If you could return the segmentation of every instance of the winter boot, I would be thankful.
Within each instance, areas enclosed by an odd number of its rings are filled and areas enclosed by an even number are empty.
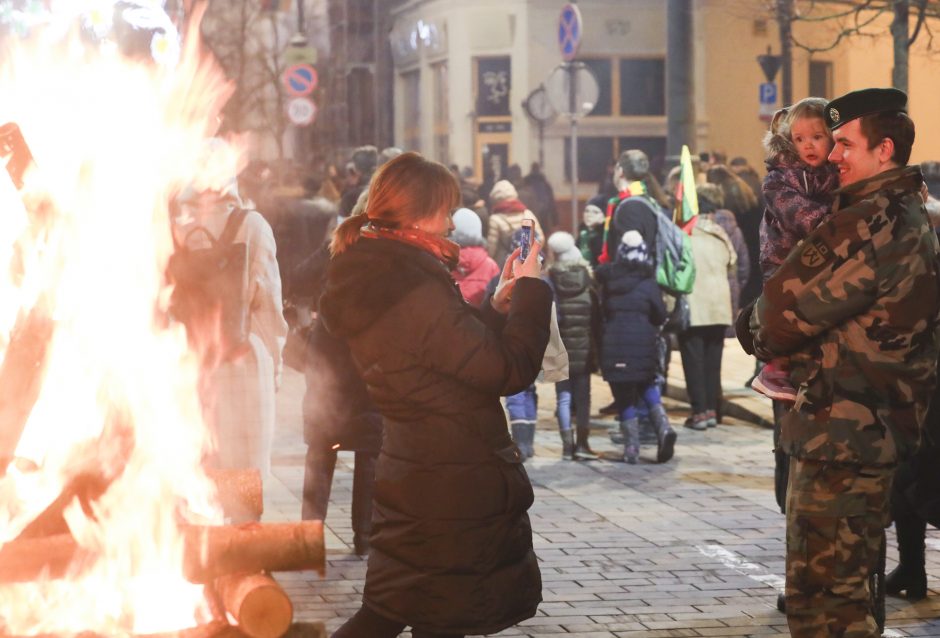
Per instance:
[[[574,456],[574,433],[570,428],[566,430],[560,430],[560,434],[563,446],[562,451],[562,460],[573,460]]]
[[[536,423],[532,421],[523,422],[524,449],[523,452],[526,459],[534,457],[534,440],[536,425]]]
[[[511,436],[513,441],[519,449],[522,459],[527,458],[526,451],[526,421],[515,420],[510,422]]]
[[[900,596],[902,591],[906,591],[906,597],[910,600],[919,600],[925,598],[927,593],[927,582],[925,568],[925,540],[926,522],[915,516],[906,515],[897,518],[895,522],[898,543],[899,557],[899,564],[885,579],[885,592],[894,596]]]
[[[664,463],[670,460],[673,456],[675,443],[677,438],[677,434],[669,422],[668,417],[663,406],[660,404],[652,407],[650,411],[650,417],[654,425],[657,437],[657,463]]]
[[[634,417],[620,422],[620,427],[624,437],[624,447],[623,458],[624,462],[631,464],[636,464],[639,456],[639,425],[637,417]]]
[[[598,460],[598,455],[591,450],[588,441],[590,428],[587,426],[582,426],[578,425],[576,429],[577,437],[577,443],[574,452],[574,458],[577,460]]]

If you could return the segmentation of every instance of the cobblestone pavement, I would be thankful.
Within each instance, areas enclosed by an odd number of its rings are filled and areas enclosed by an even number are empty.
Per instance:
[[[560,443],[553,417],[554,393],[550,386],[539,385],[540,406],[535,458],[526,465],[535,488],[535,504],[530,511],[536,551],[542,570],[544,600],[536,617],[498,634],[502,636],[545,636],[559,634],[584,638],[693,636],[772,636],[788,634],[784,617],[775,610],[776,593],[783,587],[784,520],[774,501],[770,430],[730,418],[716,428],[702,433],[679,427],[689,410],[682,402],[666,401],[670,418],[680,432],[674,460],[664,465],[654,464],[655,445],[644,445],[641,462],[633,467],[617,461],[617,449],[606,435],[607,422],[595,421],[591,444],[606,458],[595,462],[560,461]],[[366,562],[353,554],[349,514],[352,454],[340,453],[326,526],[327,568],[324,578],[314,574],[278,574],[294,603],[296,620],[322,620],[333,631],[360,606]],[[304,454],[299,405],[304,383],[299,375],[288,370],[281,388],[273,480],[265,486],[266,520],[296,520],[299,516]],[[934,592],[924,601],[913,605],[901,600],[888,599],[888,636],[940,636],[940,597]],[[931,586],[940,575],[940,552],[928,552],[928,571]],[[606,404],[611,396],[602,381],[594,379],[594,406]],[[927,545],[940,549],[940,533],[932,529]],[[895,554],[893,532],[889,530],[889,570]]]

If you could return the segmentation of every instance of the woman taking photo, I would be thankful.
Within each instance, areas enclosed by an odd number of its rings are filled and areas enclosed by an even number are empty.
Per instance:
[[[332,636],[336,638],[379,638],[396,636],[409,625],[415,638],[446,638],[495,633],[534,615],[541,598],[541,584],[528,515],[534,496],[518,449],[511,441],[499,397],[524,390],[536,379],[548,339],[552,295],[548,285],[539,279],[538,243],[521,262],[518,249],[508,259],[492,302],[479,311],[466,304],[449,274],[458,261],[459,247],[445,238],[453,228],[451,213],[460,203],[459,185],[446,167],[408,152],[381,167],[372,180],[365,214],[345,221],[335,232],[326,287],[318,308],[327,330],[348,343],[352,356],[384,420],[384,437],[376,469],[371,544],[362,608]]]

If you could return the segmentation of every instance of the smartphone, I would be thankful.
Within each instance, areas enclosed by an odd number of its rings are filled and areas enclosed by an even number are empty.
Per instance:
[[[528,257],[530,249],[534,240],[533,221],[525,218],[522,222],[521,231],[522,242],[521,249],[520,259],[524,261]]]
[[[16,188],[20,189],[23,185],[24,175],[33,162],[33,158],[20,129],[17,124],[11,122],[0,126],[0,157],[5,163],[6,169]]]

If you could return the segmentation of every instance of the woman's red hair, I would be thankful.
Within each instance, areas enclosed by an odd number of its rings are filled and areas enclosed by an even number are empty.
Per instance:
[[[444,210],[450,211],[460,205],[461,199],[459,184],[449,169],[442,164],[429,160],[414,152],[408,152],[400,155],[380,167],[371,180],[364,214],[351,217],[344,221],[336,230],[331,243],[331,254],[337,255],[359,240],[361,228],[367,223],[374,222],[383,226],[395,228],[406,228],[421,220],[432,217]]]

